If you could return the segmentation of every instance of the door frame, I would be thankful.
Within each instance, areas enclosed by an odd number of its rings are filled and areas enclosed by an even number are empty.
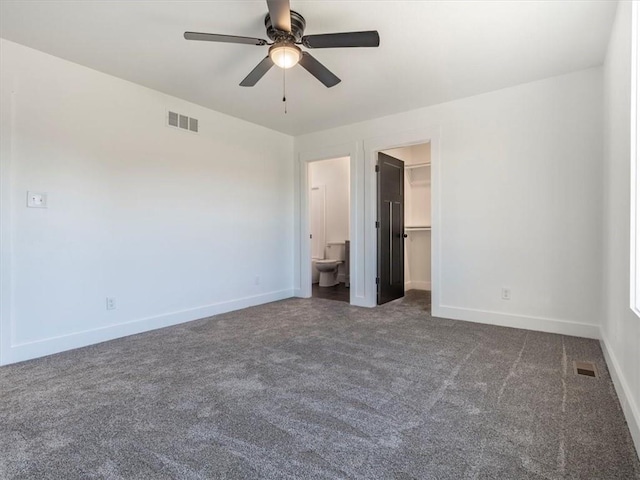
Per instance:
[[[371,273],[364,278],[365,287],[366,306],[372,307],[376,306],[377,287],[375,281],[377,269],[378,247],[375,223],[377,219],[377,182],[375,168],[377,161],[378,153],[386,150],[427,143],[431,143],[431,254],[432,316],[439,316],[442,302],[440,297],[441,275],[441,190],[440,145],[441,131],[440,127],[431,127],[423,129],[396,133],[364,140],[363,145],[365,160],[364,178],[365,188],[364,230],[365,262],[364,269]]]
[[[311,227],[310,216],[310,197],[309,164],[313,162],[345,157],[349,158],[350,193],[349,236],[351,246],[350,259],[350,304],[359,304],[357,297],[358,286],[360,281],[357,271],[358,260],[353,248],[356,243],[357,235],[356,223],[358,219],[356,201],[358,193],[357,184],[357,156],[358,146],[353,144],[342,144],[324,148],[320,150],[299,153],[297,165],[299,172],[299,203],[300,207],[299,216],[299,248],[296,253],[298,268],[295,268],[294,289],[295,295],[302,298],[308,298],[312,297],[311,274],[311,268],[312,258],[310,232]]]

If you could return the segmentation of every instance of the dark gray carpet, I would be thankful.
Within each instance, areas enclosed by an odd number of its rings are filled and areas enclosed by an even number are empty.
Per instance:
[[[292,299],[125,338],[0,369],[0,479],[257,479],[305,479],[328,478],[383,479],[640,479],[640,467],[597,341],[433,318],[427,312],[428,297],[413,292],[404,299],[372,310],[320,299]],[[595,361],[602,376],[598,379],[573,375],[573,359]]]

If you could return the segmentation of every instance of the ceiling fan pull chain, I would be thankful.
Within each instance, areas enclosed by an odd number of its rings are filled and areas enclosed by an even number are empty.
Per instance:
[[[284,113],[287,114],[286,92],[286,69],[282,68],[283,74],[283,98],[282,100],[284,104]]]

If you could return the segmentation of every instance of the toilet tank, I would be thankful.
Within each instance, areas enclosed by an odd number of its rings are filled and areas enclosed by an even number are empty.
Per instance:
[[[345,243],[328,243],[326,247],[325,258],[331,260],[335,260],[344,261],[345,257]]]

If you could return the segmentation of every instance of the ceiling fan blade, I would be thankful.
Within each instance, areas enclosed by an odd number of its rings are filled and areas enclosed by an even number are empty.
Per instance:
[[[268,45],[267,41],[262,39],[256,38],[238,36],[193,32],[184,32],[184,38],[188,40],[208,41],[215,42],[231,43],[255,45]]]
[[[289,0],[267,0],[268,9],[272,25],[278,30],[286,32],[291,32],[291,14]]]
[[[271,68],[274,64],[270,57],[266,56],[247,76],[240,84],[240,86],[247,87],[251,87],[255,85]]]
[[[322,64],[307,52],[303,52],[302,56],[299,62],[299,64],[320,81],[328,88],[333,87],[342,81]]]
[[[380,43],[379,33],[375,31],[353,32],[311,35],[305,36],[302,39],[303,45],[308,48],[329,48],[352,47],[378,47]]]

